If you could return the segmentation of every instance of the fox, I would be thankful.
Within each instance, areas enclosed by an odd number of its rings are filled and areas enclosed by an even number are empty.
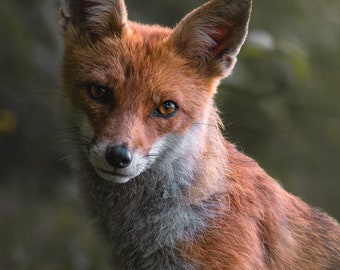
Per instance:
[[[173,28],[138,23],[129,20],[125,3],[121,0],[62,0],[60,12],[60,22],[64,45],[64,51],[61,69],[61,88],[66,100],[63,112],[70,131],[70,159],[79,183],[79,187],[86,206],[110,252],[110,266],[114,269],[155,269],[186,270],[201,269],[218,270],[222,269],[245,270],[301,270],[340,269],[340,227],[337,221],[286,191],[251,158],[247,156],[223,136],[223,125],[214,99],[220,82],[231,74],[242,46],[247,36],[252,5],[252,0],[211,0],[190,12]]]

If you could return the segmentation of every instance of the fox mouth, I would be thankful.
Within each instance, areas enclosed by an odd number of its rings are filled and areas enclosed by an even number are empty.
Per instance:
[[[119,173],[118,173],[114,171],[110,171],[102,169],[97,169],[98,171],[102,173],[111,175],[112,176],[118,177],[131,178],[132,176]]]
[[[135,175],[129,175],[120,173],[113,171],[106,170],[98,168],[95,168],[99,177],[100,177],[104,180],[118,184],[123,184],[129,182],[133,177],[134,179]]]

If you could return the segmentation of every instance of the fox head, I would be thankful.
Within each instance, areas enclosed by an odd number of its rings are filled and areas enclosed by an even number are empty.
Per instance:
[[[63,0],[61,11],[61,23],[65,45],[62,72],[62,87],[70,102],[70,115],[72,128],[76,130],[75,141],[80,153],[91,165],[101,178],[118,183],[125,183],[160,163],[170,163],[180,155],[194,156],[200,151],[204,151],[204,138],[209,135],[206,126],[217,125],[219,121],[214,106],[213,97],[220,80],[230,74],[235,64],[237,55],[246,37],[251,6],[251,0],[212,0],[187,15],[174,29],[138,24],[128,20],[126,8],[123,0]]]

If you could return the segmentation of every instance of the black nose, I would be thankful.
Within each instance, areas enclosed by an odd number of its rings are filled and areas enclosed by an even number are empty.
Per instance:
[[[113,167],[117,169],[120,168],[124,168],[130,165],[132,158],[131,152],[129,150],[126,146],[111,146],[107,149],[105,157],[108,163]]]

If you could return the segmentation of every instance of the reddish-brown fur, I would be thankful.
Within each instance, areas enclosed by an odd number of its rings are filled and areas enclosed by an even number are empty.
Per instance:
[[[229,157],[230,167],[226,176],[229,180],[226,184],[227,193],[221,203],[220,217],[211,221],[210,227],[191,243],[181,243],[180,248],[185,250],[186,259],[193,263],[198,269],[290,269],[308,270],[319,269],[339,269],[340,265],[339,251],[340,235],[339,227],[336,222],[317,210],[311,208],[298,198],[286,192],[258,166],[255,161],[237,151],[233,145],[226,143]]]
[[[94,7],[99,3],[87,1],[76,7],[73,15],[78,17],[64,24],[65,52],[62,79],[63,87],[71,102],[72,113],[84,112],[94,133],[93,142],[109,139],[118,144],[126,144],[132,149],[142,151],[145,156],[154,143],[169,133],[186,134],[193,124],[208,123],[216,128],[220,123],[212,99],[220,80],[230,73],[240,46],[245,36],[245,25],[250,13],[250,1],[243,0],[247,10],[231,8],[236,10],[227,22],[220,18],[210,21],[210,17],[218,16],[220,8],[227,4],[238,5],[235,1],[214,1],[185,18],[175,30],[154,26],[147,26],[127,21],[123,1],[109,1],[118,7],[112,16],[106,16],[93,22],[85,21],[80,26],[78,20],[84,20],[88,15],[83,9]],[[202,163],[197,165],[192,184],[188,189],[188,200],[192,204],[212,199],[218,202],[214,209],[214,214],[207,222],[207,226],[195,234],[195,238],[179,241],[176,245],[176,254],[196,269],[278,269],[287,270],[340,269],[340,229],[338,224],[328,216],[310,207],[299,199],[285,191],[259,167],[255,161],[241,153],[230,143],[224,140],[217,128],[202,129],[205,140],[200,154]],[[102,85],[114,93],[114,103],[104,106],[91,100],[86,91],[88,84]],[[165,119],[155,119],[149,113],[162,102],[174,99],[181,105],[176,117]],[[201,28],[205,36],[191,30],[199,23],[208,18]]]

